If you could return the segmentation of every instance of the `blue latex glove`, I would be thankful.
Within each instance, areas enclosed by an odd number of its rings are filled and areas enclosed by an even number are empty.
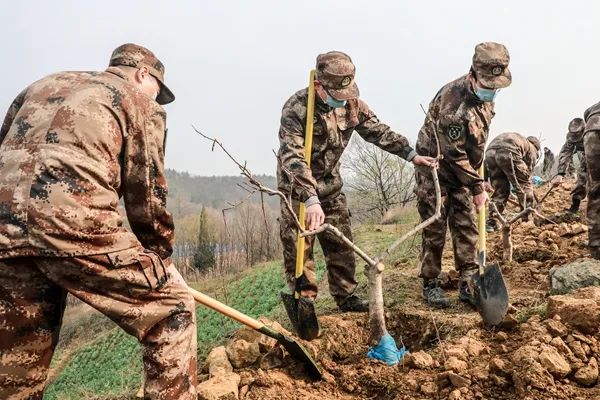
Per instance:
[[[409,351],[404,347],[398,349],[395,341],[393,337],[387,332],[380,340],[376,346],[369,348],[367,355],[369,358],[379,360],[385,362],[389,366],[397,364],[404,356]]]
[[[533,185],[539,186],[544,183],[543,179],[541,177],[537,176],[532,176],[531,181]]]

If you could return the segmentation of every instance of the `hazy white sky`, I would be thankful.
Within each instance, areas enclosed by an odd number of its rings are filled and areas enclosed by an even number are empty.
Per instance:
[[[381,119],[414,142],[424,117],[418,104],[426,106],[441,86],[468,71],[474,46],[481,41],[500,41],[510,49],[513,85],[499,93],[490,137],[506,131],[517,131],[529,136],[543,134],[544,144],[557,152],[562,144],[568,122],[600,99],[599,2],[585,1],[388,1],[290,1],[264,0],[242,1],[2,1],[1,5],[0,46],[2,53],[0,107],[2,115],[17,93],[32,81],[59,70],[103,70],[114,47],[132,41],[152,49],[166,65],[166,79],[178,99],[167,108],[169,133],[167,149],[167,167],[202,175],[238,174],[236,169],[220,152],[211,153],[210,148],[191,128],[192,124],[210,135],[216,135],[256,173],[274,173],[276,163],[271,151],[278,146],[277,136],[281,106],[292,93],[306,85],[308,73],[320,51],[341,50],[351,55],[357,67],[357,80],[362,96]]]

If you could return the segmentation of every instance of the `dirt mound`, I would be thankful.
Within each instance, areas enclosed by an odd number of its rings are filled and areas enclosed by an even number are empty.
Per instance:
[[[600,357],[600,338],[598,318],[600,307],[600,288],[583,288],[573,293],[548,297],[549,283],[548,272],[551,268],[587,255],[585,221],[578,215],[563,218],[563,209],[569,206],[570,183],[557,188],[543,204],[542,213],[551,218],[558,216],[556,224],[535,225],[533,221],[519,223],[513,227],[514,261],[502,266],[511,294],[511,317],[515,321],[494,332],[483,329],[478,314],[462,305],[457,305],[448,310],[430,310],[422,305],[416,294],[405,297],[403,303],[386,308],[387,327],[400,346],[405,345],[412,352],[393,368],[367,358],[368,321],[366,315],[349,313],[319,316],[323,334],[318,339],[304,343],[323,369],[324,380],[316,382],[308,378],[302,365],[293,360],[275,343],[267,341],[259,334],[239,333],[234,339],[256,344],[234,345],[236,349],[253,349],[250,357],[235,355],[251,364],[233,371],[239,378],[239,399],[449,399],[456,400],[487,399],[599,399],[598,364]],[[402,263],[385,273],[391,278],[384,281],[384,286],[416,279],[415,267]],[[497,232],[489,236],[490,261],[502,259],[501,237]],[[454,262],[447,251],[443,261],[446,271]],[[416,292],[418,287],[411,284],[409,290]],[[547,188],[539,188],[540,196]]]

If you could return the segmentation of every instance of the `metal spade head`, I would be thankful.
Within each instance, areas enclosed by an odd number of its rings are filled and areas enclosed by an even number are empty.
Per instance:
[[[313,340],[319,335],[319,325],[314,306],[314,303],[312,299],[301,297],[296,299],[294,294],[290,294],[281,292],[280,295],[289,318],[296,333],[304,340]]]
[[[265,325],[259,331],[264,334],[277,340],[293,358],[304,363],[307,373],[311,378],[320,380],[322,377],[322,372],[306,349],[297,341],[291,337],[288,336]]]
[[[495,326],[501,323],[506,315],[508,310],[509,300],[508,292],[500,267],[498,263],[493,263],[484,267],[483,276],[478,272],[472,276],[472,282],[474,290],[475,305],[485,324],[489,326]]]

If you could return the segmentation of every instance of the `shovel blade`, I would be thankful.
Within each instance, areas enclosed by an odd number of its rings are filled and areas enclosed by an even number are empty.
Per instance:
[[[292,294],[281,292],[280,295],[286,311],[294,329],[298,336],[305,340],[312,340],[319,336],[319,325],[314,306],[314,302],[310,299],[302,297],[298,299]]]
[[[478,273],[473,275],[473,285],[474,289],[475,305],[485,324],[489,326],[496,326],[502,322],[508,311],[509,299],[508,291],[498,262],[485,266],[483,276]]]
[[[266,335],[276,339],[286,350],[293,358],[303,363],[309,376],[314,379],[322,379],[322,372],[307,350],[297,341],[293,338],[266,326],[263,326],[259,331]]]

